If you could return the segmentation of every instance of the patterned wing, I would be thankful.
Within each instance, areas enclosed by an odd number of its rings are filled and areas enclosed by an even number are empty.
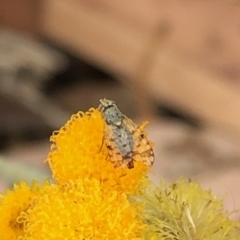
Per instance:
[[[133,152],[133,160],[136,161],[141,161],[145,163],[146,165],[151,166],[153,165],[154,161],[153,143],[152,142],[148,140],[146,133],[144,131],[144,127],[146,126],[147,122],[144,123],[140,126],[136,125],[133,121],[125,116],[123,122],[124,124],[129,130],[132,134],[134,138],[134,143],[135,141]]]
[[[117,142],[116,139],[116,137],[112,128],[107,125],[105,127],[105,134],[104,139],[105,137],[105,143],[108,149],[108,154],[110,159],[113,163],[116,168],[123,167],[133,168],[132,150],[130,151],[125,155],[123,155],[120,149],[122,149],[121,148]]]

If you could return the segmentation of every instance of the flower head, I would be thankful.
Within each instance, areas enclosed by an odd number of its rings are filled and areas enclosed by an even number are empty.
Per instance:
[[[105,187],[125,192],[132,192],[141,186],[146,180],[145,176],[149,168],[143,163],[139,162],[138,161],[133,169],[115,168],[109,159],[108,150],[103,140],[104,136],[104,121],[100,112],[95,109],[91,109],[85,113],[80,112],[72,116],[71,118],[59,131],[54,133],[51,137],[52,147],[47,159],[50,165],[55,180],[61,184],[67,181],[82,178],[91,178],[98,179]]]
[[[32,186],[28,186],[24,181],[19,184],[15,184],[13,190],[7,190],[6,194],[1,194],[0,197],[0,239],[8,239],[14,240],[23,235],[24,233],[24,225],[21,220],[22,216],[24,216],[29,208],[30,208],[32,203],[41,193],[41,189],[48,185],[48,182],[47,182],[41,186],[35,182],[33,182]]]
[[[144,225],[138,216],[141,209],[138,205],[131,206],[125,193],[121,193],[117,191],[109,191],[102,189],[99,181],[95,179],[88,179],[86,178],[75,181],[71,181],[58,185],[52,185],[44,190],[45,191],[28,210],[23,220],[25,227],[25,240],[46,239],[56,239],[61,240],[69,239],[73,240],[84,239],[102,239],[106,240],[117,239],[140,239]]]
[[[143,194],[143,200],[146,204],[143,216],[144,221],[149,226],[146,232],[145,239],[160,239],[164,240],[179,239],[207,239],[216,240],[239,239],[239,224],[229,219],[228,213],[224,210],[222,201],[217,199],[212,193],[201,188],[197,182],[187,182],[181,178],[180,180],[169,185],[167,185],[163,180],[158,187],[149,186],[149,187]]]

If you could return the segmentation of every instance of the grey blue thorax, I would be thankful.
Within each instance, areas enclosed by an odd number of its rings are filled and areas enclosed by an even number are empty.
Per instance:
[[[132,153],[134,146],[134,139],[132,133],[128,130],[123,122],[124,118],[124,116],[121,112],[117,107],[113,101],[109,101],[107,105],[106,106],[106,102],[102,102],[101,101],[102,105],[101,111],[104,117],[105,121],[109,128],[111,128],[113,134],[112,139],[115,143],[119,151],[126,161],[128,162],[132,161]]]

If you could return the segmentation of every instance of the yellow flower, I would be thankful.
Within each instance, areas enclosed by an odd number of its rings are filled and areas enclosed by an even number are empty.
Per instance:
[[[82,112],[72,115],[71,119],[58,131],[54,132],[50,139],[52,143],[51,150],[47,159],[53,172],[53,177],[60,183],[73,179],[82,178],[90,176],[95,168],[99,167],[103,168],[107,158],[107,149],[102,143],[104,124],[99,111],[91,110],[85,113]]]
[[[34,181],[31,187],[22,181],[19,185],[15,185],[12,191],[8,190],[4,195],[0,195],[0,240],[71,239],[71,240],[78,239],[135,239],[133,240],[142,239],[143,230],[146,226],[140,217],[142,213],[143,204],[130,197],[130,194],[136,194],[141,188],[146,186],[149,182],[146,174],[149,169],[143,162],[136,162],[133,169],[123,168],[115,168],[109,157],[108,150],[105,144],[104,137],[104,121],[100,112],[95,109],[91,109],[87,112],[74,114],[71,118],[59,131],[54,133],[51,138],[52,143],[51,150],[47,159],[50,165],[56,183],[51,185],[48,181],[41,186]],[[140,128],[144,130],[144,125]]]
[[[187,182],[182,179],[168,186],[163,180],[158,187],[149,186],[147,190],[143,192],[142,200],[146,203],[146,205],[143,216],[144,221],[149,225],[145,235],[145,239],[159,239],[163,240],[190,239],[204,239],[219,240],[240,239],[239,224],[229,219],[228,213],[224,210],[222,201],[217,199],[210,191],[203,190],[197,182]]]
[[[107,148],[103,140],[104,136],[104,121],[100,112],[95,109],[91,109],[85,113],[80,112],[73,115],[69,121],[58,131],[51,136],[52,147],[47,159],[50,165],[53,174],[53,178],[60,184],[70,180],[75,180],[81,178],[91,178],[98,179],[105,187],[119,190],[125,192],[132,192],[141,186],[142,183],[146,182],[145,177],[148,167],[138,161],[133,169],[116,169],[109,159]]]
[[[34,200],[39,196],[40,190],[43,186],[48,185],[48,181],[41,187],[35,182],[33,182],[32,186],[28,186],[25,182],[21,182],[19,185],[15,184],[13,190],[7,190],[6,194],[1,194],[0,197],[0,240],[16,240],[20,236],[24,235],[24,226],[20,218],[27,213],[26,212],[29,208]]]
[[[86,239],[96,240],[129,239],[140,239],[144,226],[143,222],[138,218],[141,208],[137,205],[131,206],[125,193],[121,193],[113,190],[109,191],[101,188],[101,184],[98,180],[85,178],[75,181],[71,181],[58,185],[52,185],[44,190],[46,191],[34,202],[32,207],[28,209],[24,219],[22,219],[25,227],[25,240],[48,240],[52,239],[61,240],[69,239],[73,240]]]

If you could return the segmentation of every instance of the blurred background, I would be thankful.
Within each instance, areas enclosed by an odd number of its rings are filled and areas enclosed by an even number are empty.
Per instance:
[[[150,123],[147,129],[150,139],[155,142],[155,152],[156,158],[151,177],[156,182],[162,177],[172,181],[180,176],[198,180],[204,188],[211,189],[218,196],[225,199],[225,207],[231,211],[240,209],[240,48],[240,2],[232,0],[213,1],[143,0],[134,1],[88,0],[7,0],[0,2],[0,191],[23,179],[29,182],[33,179],[41,181],[51,175],[47,164],[43,163],[50,149],[49,137],[53,131],[59,129],[74,112],[99,106],[99,99],[104,97],[114,100],[123,112],[138,123],[148,119]],[[240,219],[239,212],[231,217]]]

